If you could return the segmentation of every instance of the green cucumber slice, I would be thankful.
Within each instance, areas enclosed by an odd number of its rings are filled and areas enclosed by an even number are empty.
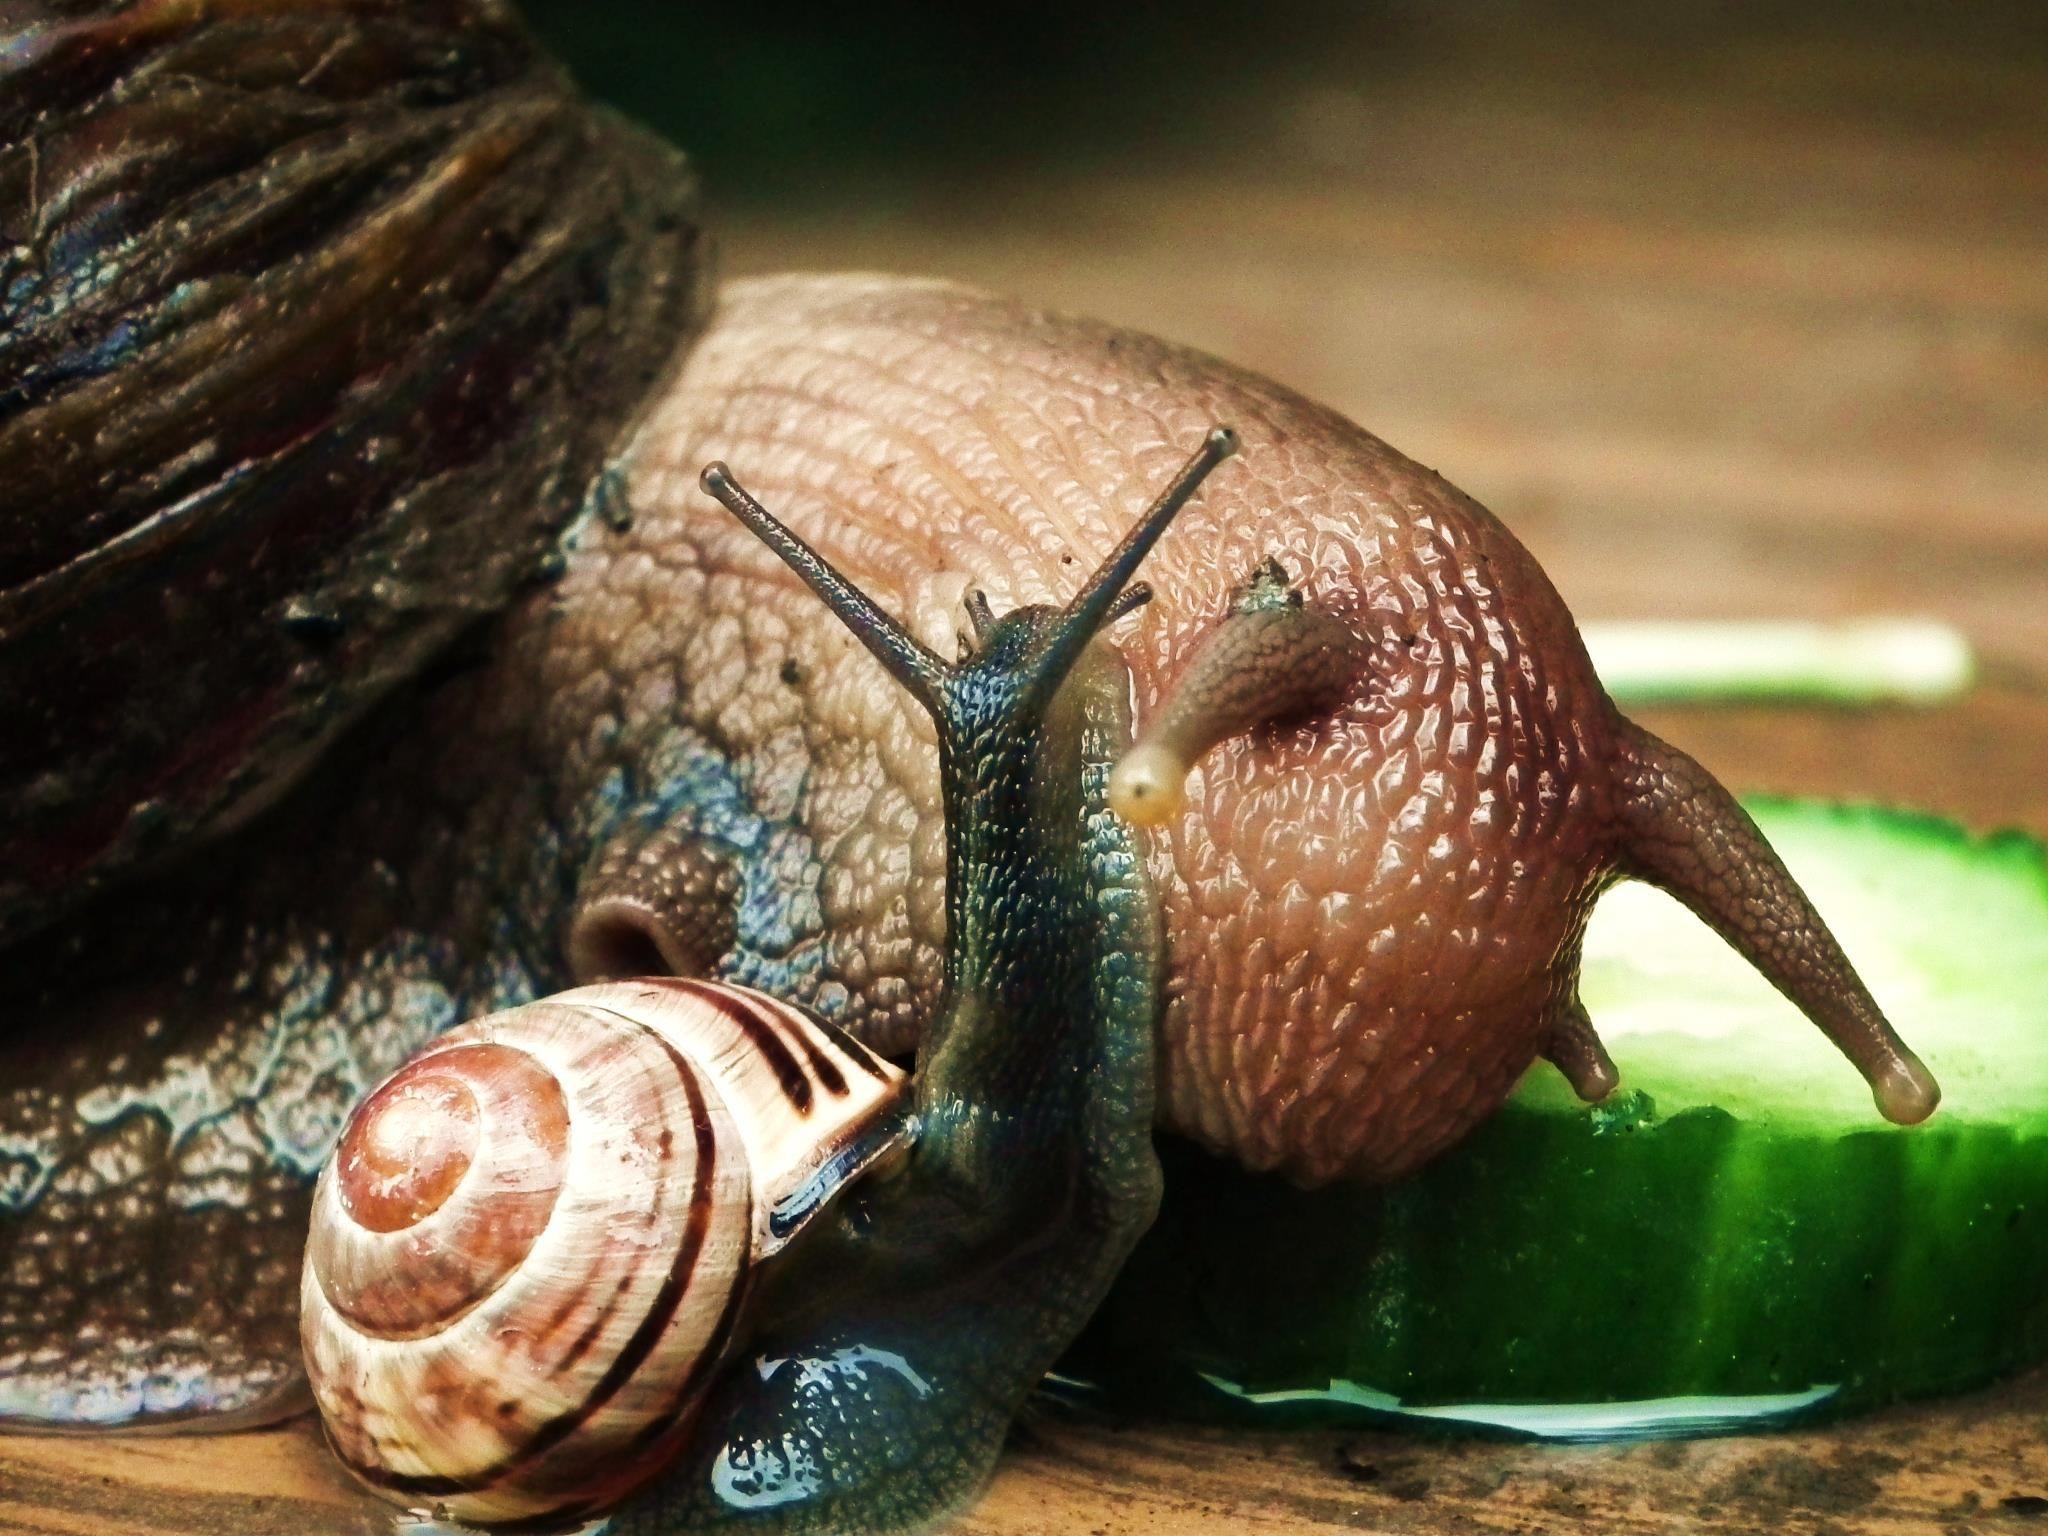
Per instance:
[[[1602,900],[1588,932],[1583,997],[1623,1074],[1623,1089],[1602,1107],[1580,1106],[1553,1070],[1539,1065],[1499,1115],[1456,1151],[1396,1188],[1303,1191],[1171,1146],[1165,1210],[1066,1370],[1129,1406],[1214,1417],[1283,1420],[1407,1416],[1573,1438],[1699,1432],[1815,1408],[1846,1409],[1966,1387],[2048,1354],[2048,857],[2017,833],[1979,839],[1930,816],[1808,803],[1761,802],[1750,807],[1900,1028],[1944,1085],[1944,1104],[1929,1123],[1906,1131],[1879,1122],[1860,1079],[1804,1019],[1674,901],[1644,886],[1621,886]]]

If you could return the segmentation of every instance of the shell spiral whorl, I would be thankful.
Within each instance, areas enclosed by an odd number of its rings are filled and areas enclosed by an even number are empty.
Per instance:
[[[902,1074],[798,1011],[742,989],[702,982],[647,981],[586,988],[474,1022],[444,1036],[401,1068],[357,1109],[317,1190],[302,1289],[302,1331],[311,1383],[336,1452],[358,1477],[392,1501],[479,1522],[571,1515],[608,1504],[660,1466],[738,1328],[757,1261],[773,1253],[837,1190],[903,1140]]]

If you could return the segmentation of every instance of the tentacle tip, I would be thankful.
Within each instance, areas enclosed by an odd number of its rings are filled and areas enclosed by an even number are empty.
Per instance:
[[[1588,1106],[1606,1103],[1621,1088],[1621,1076],[1612,1063],[1608,1062],[1596,1068],[1583,1069],[1569,1078],[1569,1083],[1577,1097]]]
[[[1185,780],[1189,765],[1163,747],[1140,744],[1125,754],[1112,770],[1107,794],[1112,810],[1133,826],[1160,827],[1179,813],[1185,805]]]
[[[1126,589],[1111,606],[1104,618],[1102,627],[1106,628],[1151,602],[1154,596],[1153,590],[1147,583],[1136,583]]]
[[[1887,1121],[1903,1126],[1917,1125],[1929,1118],[1941,1101],[1941,1090],[1933,1076],[1917,1057],[1907,1052],[1898,1060],[1871,1074],[1873,1098],[1880,1113]]]
[[[1223,425],[1216,425],[1210,429],[1205,438],[1205,445],[1218,461],[1236,454],[1240,446],[1240,439],[1233,428]]]
[[[712,461],[704,466],[700,473],[700,485],[707,493],[719,498],[732,487],[733,482],[727,465],[722,461]]]

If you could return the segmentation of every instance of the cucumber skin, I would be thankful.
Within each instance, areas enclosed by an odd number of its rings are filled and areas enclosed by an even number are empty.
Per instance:
[[[1576,1107],[1553,1074],[1538,1070],[1519,1096],[1462,1146],[1398,1187],[1303,1190],[1231,1167],[1183,1144],[1166,1148],[1167,1204],[1095,1324],[1064,1368],[1125,1407],[1255,1423],[1354,1420],[1360,1410],[1325,1404],[1248,1404],[1203,1380],[1204,1372],[1251,1392],[1323,1388],[1340,1378],[1391,1394],[1407,1406],[1592,1402],[1791,1393],[1832,1385],[1829,1412],[1967,1388],[2048,1355],[2048,1091],[2037,1116],[2006,1124],[1947,1111],[1908,1133],[1877,1125],[1844,1131],[1696,1105],[1660,1117],[1648,1094],[1626,1090],[1595,1110]],[[1883,836],[1967,861],[2048,905],[2048,870],[2039,845],[2011,833],[1980,841],[1936,817],[1766,801],[1752,806],[1776,839]]]
[[[1399,1188],[1300,1191],[1176,1144],[1167,1155],[1169,1201],[1068,1369],[1124,1404],[1223,1419],[1343,1417],[1342,1409],[1264,1409],[1230,1399],[1201,1378],[1207,1372],[1254,1392],[1358,1381],[1418,1406],[1793,1393],[1835,1384],[1831,1407],[1849,1409],[1974,1386],[2048,1352],[2048,1139],[1985,1130],[1771,1139],[1770,1193],[1761,1197],[1740,1121],[1718,1109],[1689,1109],[1661,1122],[1613,1112],[1602,1128],[1511,1105],[1462,1149]],[[1981,1207],[1933,1234],[1918,1214],[1962,1186]],[[1736,1201],[1749,1229],[1738,1243],[1713,1244],[1711,1215]],[[1543,1186],[1515,1199],[1534,1166],[1556,1170]]]

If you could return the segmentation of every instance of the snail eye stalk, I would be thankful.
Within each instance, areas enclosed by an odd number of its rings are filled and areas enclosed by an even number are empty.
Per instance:
[[[952,669],[748,493],[722,462],[711,462],[701,472],[700,484],[793,569],[867,649],[937,718],[943,719],[945,686]]]
[[[973,630],[973,640],[977,646],[985,642],[998,621],[994,614],[985,590],[977,588],[968,591],[964,600],[964,605]]]
[[[1148,583],[1139,582],[1125,589],[1111,606],[1103,621],[1103,627],[1108,628],[1127,615],[1150,603],[1155,593]]]
[[[1229,427],[1212,427],[1200,445],[1068,605],[1034,655],[1032,686],[1049,691],[1056,688],[1089,642],[1104,627],[1150,599],[1150,589],[1130,586],[1138,566],[1213,470],[1238,450],[1238,437]]]

